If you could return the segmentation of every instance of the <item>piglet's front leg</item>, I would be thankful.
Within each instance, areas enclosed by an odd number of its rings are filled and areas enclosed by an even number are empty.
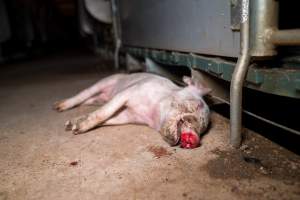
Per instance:
[[[129,95],[132,91],[129,89],[118,94],[112,98],[112,99],[97,110],[91,113],[84,119],[76,120],[75,118],[74,122],[69,121],[66,125],[70,131],[71,130],[74,134],[78,134],[86,132],[91,129],[92,129],[108,120],[109,119],[117,113],[121,108],[125,106],[128,99]]]

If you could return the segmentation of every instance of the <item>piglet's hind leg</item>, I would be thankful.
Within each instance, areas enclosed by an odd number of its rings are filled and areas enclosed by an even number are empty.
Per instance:
[[[118,80],[125,75],[121,74],[115,74],[117,75],[110,76],[99,81],[95,84],[88,88],[82,91],[78,94],[73,97],[54,103],[53,108],[54,109],[60,112],[63,111],[70,109],[84,102],[90,98],[94,96],[109,87],[113,87],[118,81]]]
[[[101,98],[100,99],[99,95],[95,95],[97,96],[94,96],[88,99],[81,104],[84,105],[89,105],[93,106],[95,105],[100,106],[104,105],[105,101]]]

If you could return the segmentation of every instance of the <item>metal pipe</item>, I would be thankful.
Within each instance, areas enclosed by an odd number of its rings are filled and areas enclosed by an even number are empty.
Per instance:
[[[277,0],[251,0],[250,8],[251,38],[251,55],[255,57],[267,57],[277,55],[276,46],[281,45],[300,45],[300,29],[282,30],[278,30],[278,20],[279,6]]]
[[[249,40],[250,36],[249,11],[249,0],[242,0],[242,6],[241,27],[240,42],[241,46],[240,55],[232,76],[231,84],[230,89],[230,144],[236,148],[240,146],[242,133],[241,134],[242,126],[242,91],[243,85],[247,72],[250,60],[250,44]]]
[[[270,37],[270,40],[273,44],[278,45],[300,45],[300,29],[291,29],[289,30],[277,30],[272,33]]]
[[[251,55],[257,57],[266,57],[273,56],[277,54],[275,46],[268,38],[274,31],[278,29],[278,0],[250,0],[250,10],[251,40],[250,47],[251,45]]]

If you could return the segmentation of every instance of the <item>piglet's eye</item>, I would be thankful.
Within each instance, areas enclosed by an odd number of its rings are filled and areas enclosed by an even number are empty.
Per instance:
[[[186,122],[190,123],[194,123],[198,120],[193,116],[186,116],[182,119]]]

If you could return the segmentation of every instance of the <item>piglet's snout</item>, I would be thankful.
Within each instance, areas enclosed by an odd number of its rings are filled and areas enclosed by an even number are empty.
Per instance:
[[[200,139],[198,135],[196,133],[192,132],[182,132],[181,135],[180,144],[181,142],[181,147],[183,148],[190,149],[197,148],[200,144]]]

